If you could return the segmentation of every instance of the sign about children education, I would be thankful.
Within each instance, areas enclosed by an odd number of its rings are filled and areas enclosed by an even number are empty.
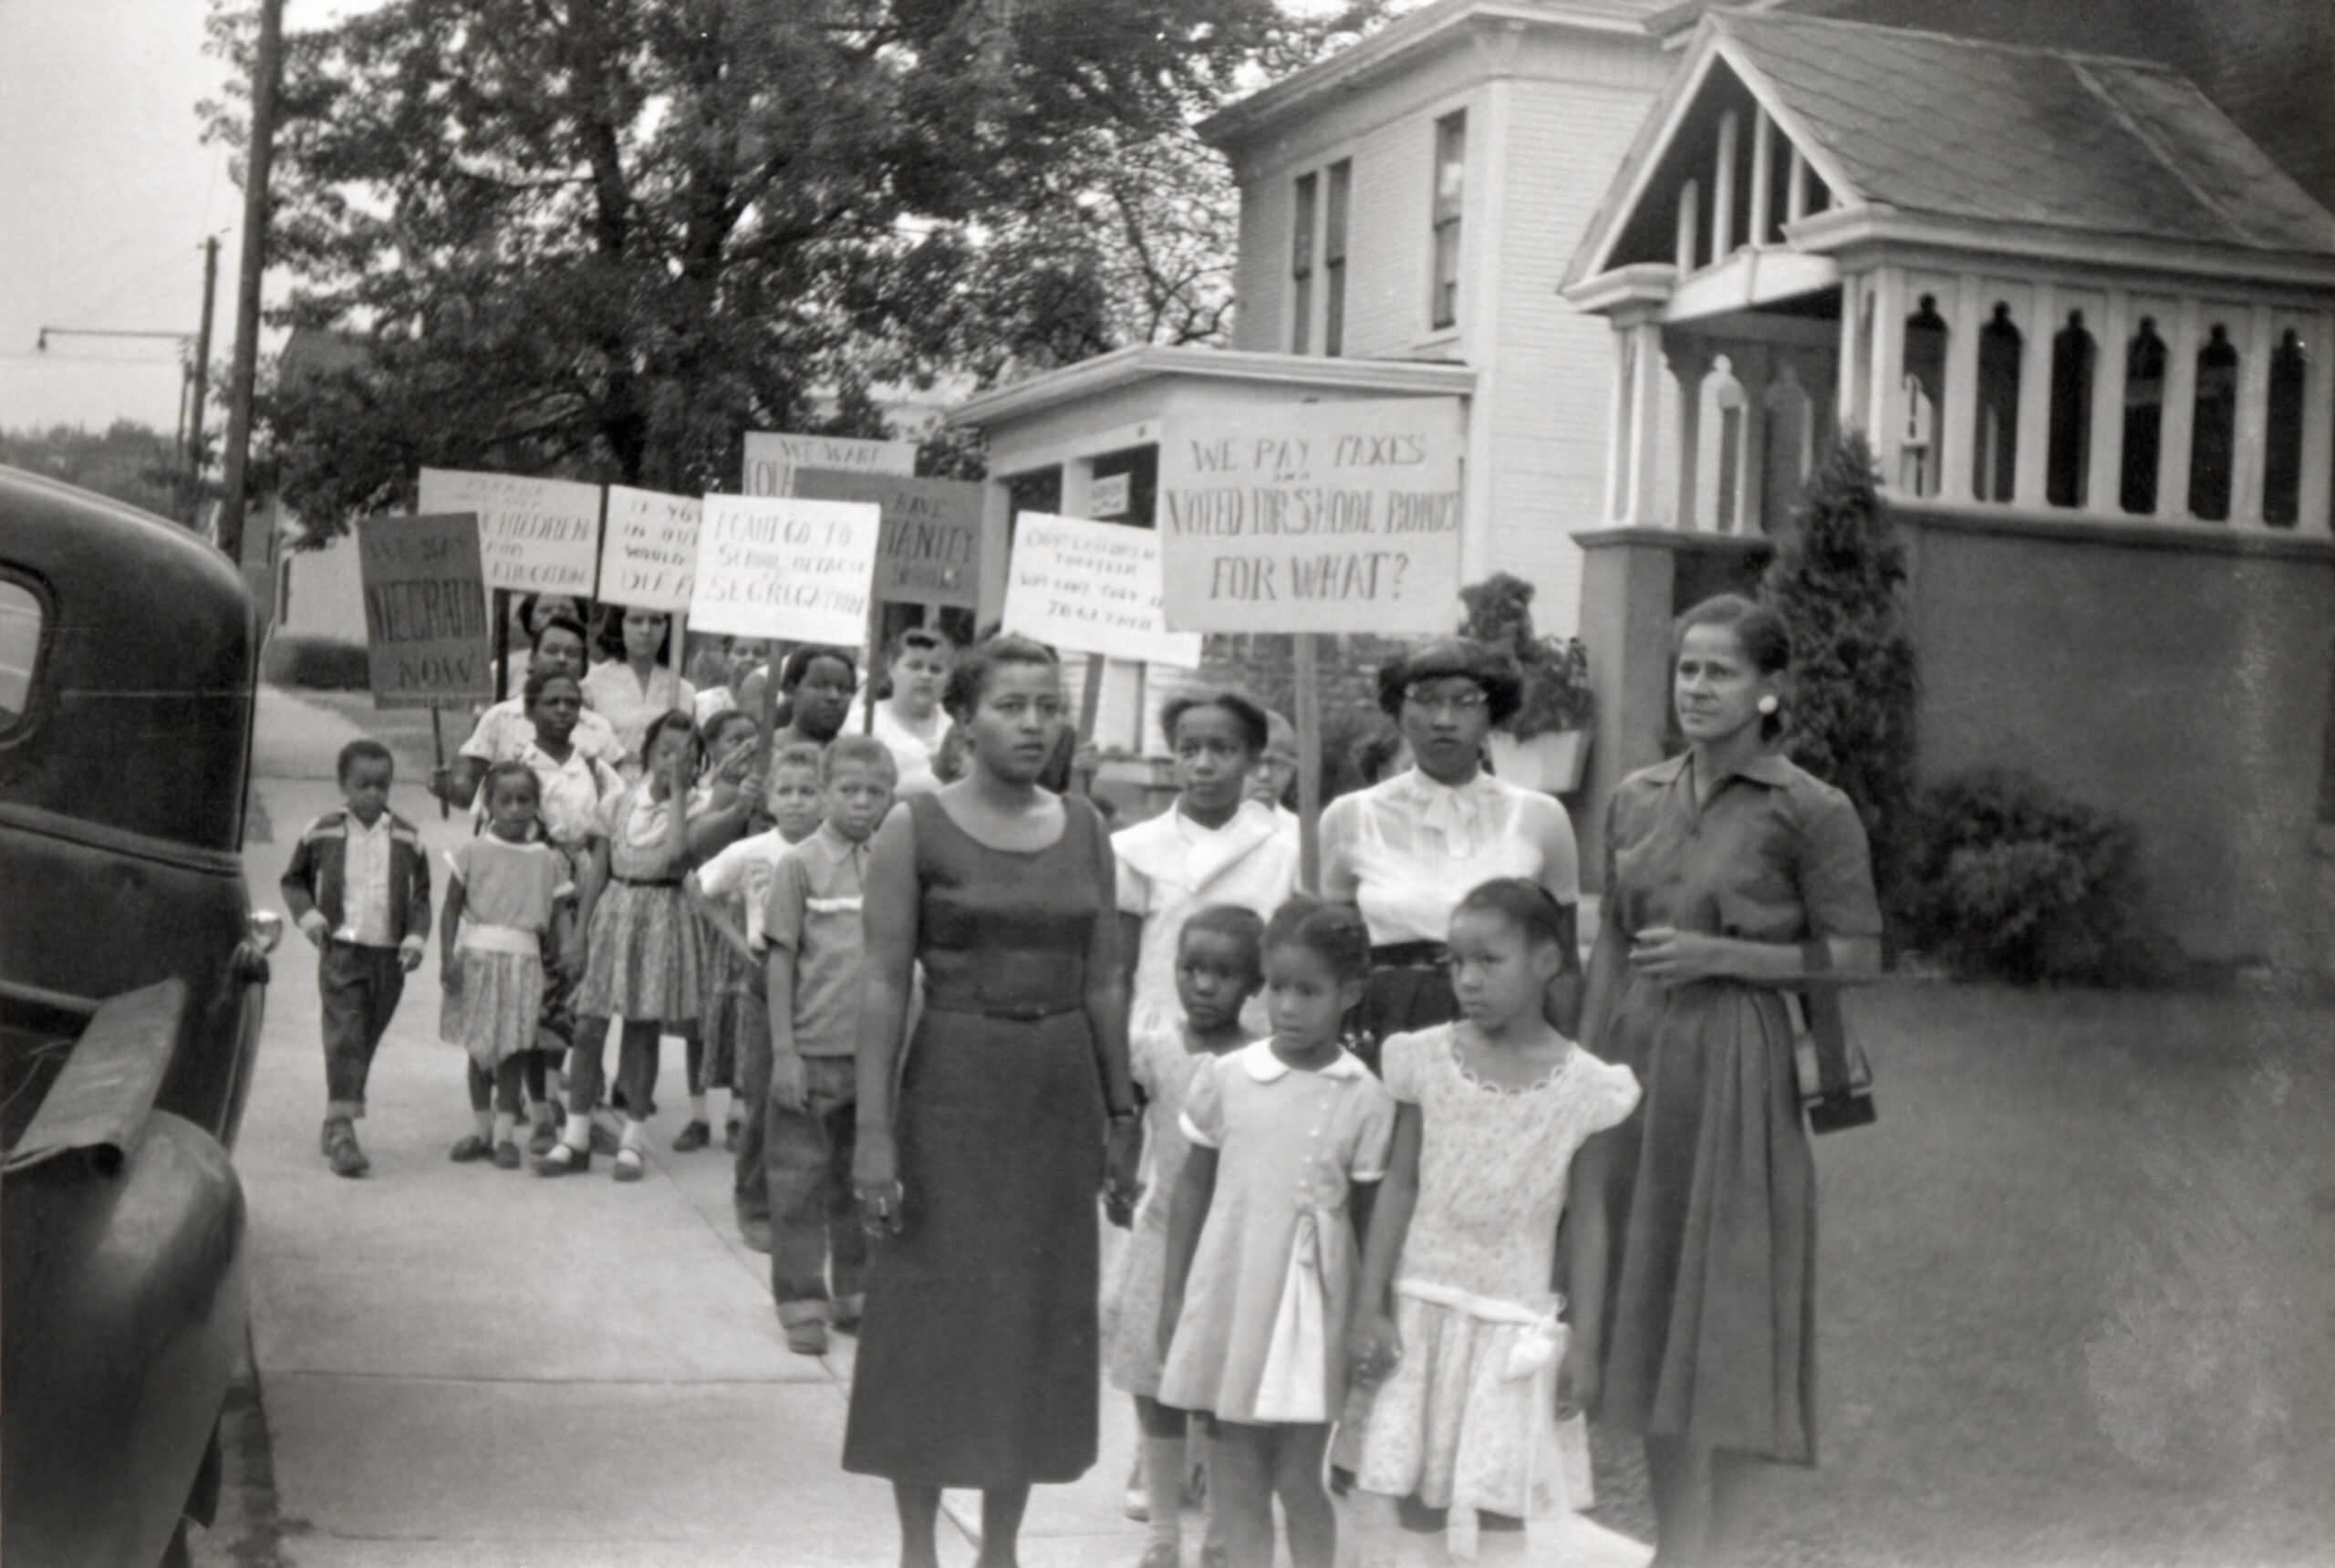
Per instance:
[[[1157,521],[1163,545],[1167,624],[1189,631],[1420,633],[1449,630],[1458,606],[1463,425],[1458,399],[1392,397],[1176,421],[1162,432]]]
[[[598,598],[607,603],[668,613],[688,611],[692,597],[702,504],[700,500],[610,485],[607,492],[607,516],[601,547]]]
[[[600,486],[575,482],[472,472],[421,468],[417,512],[429,514],[465,512],[476,514],[486,588],[594,597],[599,556]]]
[[[782,496],[795,494],[794,477],[797,470],[815,469],[906,475],[913,474],[917,442],[756,431],[744,434],[742,487],[746,495]]]
[[[372,686],[376,707],[449,706],[493,700],[491,624],[483,580],[479,527],[473,514],[360,518],[356,532]]]
[[[1024,513],[1016,518],[1002,621],[1005,629],[1035,639],[1057,649],[1193,669],[1200,663],[1201,638],[1195,633],[1168,631],[1162,609],[1160,539],[1155,532],[1136,526]]]
[[[874,591],[878,601],[977,608],[985,490],[980,483],[888,473],[805,468],[795,472],[794,494],[806,498],[876,503],[882,512],[882,535]]]
[[[866,639],[871,587],[881,528],[880,509],[874,504],[716,494],[704,497],[694,588],[688,613],[690,628],[710,633],[855,646]]]

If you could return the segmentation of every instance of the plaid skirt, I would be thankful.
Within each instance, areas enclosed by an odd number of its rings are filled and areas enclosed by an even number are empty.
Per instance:
[[[659,1022],[675,1031],[701,1015],[706,963],[698,922],[678,884],[645,884],[610,881],[595,909],[587,940],[586,975],[574,1003],[577,1016]]]

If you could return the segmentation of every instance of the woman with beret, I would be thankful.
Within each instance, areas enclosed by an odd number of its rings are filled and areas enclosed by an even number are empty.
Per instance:
[[[1377,1044],[1391,1034],[1454,1021],[1459,1013],[1444,965],[1444,944],[1452,911],[1470,888],[1496,877],[1522,877],[1545,887],[1564,912],[1566,968],[1551,988],[1551,1021],[1570,1034],[1578,1014],[1579,970],[1573,924],[1579,896],[1578,855],[1571,820],[1554,797],[1509,784],[1482,771],[1482,748],[1491,727],[1514,713],[1521,698],[1521,674],[1509,657],[1467,639],[1434,642],[1379,670],[1379,705],[1395,721],[1414,759],[1410,769],[1331,803],[1321,818],[1322,892],[1325,899],[1356,906],[1371,933],[1373,968],[1355,1022],[1370,1037],[1356,1047],[1375,1070]]]

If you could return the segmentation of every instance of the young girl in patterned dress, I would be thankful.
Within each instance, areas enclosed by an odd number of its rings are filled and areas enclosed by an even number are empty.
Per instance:
[[[699,910],[700,942],[705,960],[703,1007],[697,1032],[684,1037],[690,1116],[672,1146],[676,1152],[691,1152],[711,1143],[710,1091],[730,1090],[724,1144],[728,1152],[735,1153],[744,1107],[735,1081],[742,1002],[754,978],[752,965],[734,951],[703,910]],[[760,727],[752,716],[732,707],[718,711],[705,722],[700,735],[705,758],[700,780],[691,792],[688,815],[692,824],[711,812],[742,813],[741,827],[751,825],[755,803],[747,784]],[[744,908],[734,904],[720,909],[736,929],[743,929]]]
[[[565,941],[572,885],[564,855],[533,836],[542,793],[534,774],[525,762],[503,762],[488,770],[483,794],[489,832],[463,842],[447,857],[452,877],[441,919],[441,983],[455,1006],[457,1041],[469,1053],[468,1079],[476,1128],[454,1146],[450,1158],[465,1163],[489,1157],[499,1168],[515,1169],[523,1161],[514,1136],[524,1064],[534,1048],[545,982],[545,948],[556,954]]]
[[[1377,1385],[1360,1447],[1355,1511],[1361,1568],[1394,1561],[1396,1500],[1411,1496],[1448,1514],[1452,1555],[1474,1557],[1479,1512],[1520,1519],[1564,1506],[1552,1416],[1560,1362],[1569,1376],[1569,1398],[1586,1401],[1598,1358],[1595,1305],[1603,1298],[1605,1220],[1591,1161],[1576,1169],[1566,1282],[1589,1310],[1577,1314],[1570,1350],[1552,1282],[1555,1245],[1575,1153],[1591,1136],[1620,1123],[1637,1103],[1638,1086],[1628,1068],[1603,1063],[1557,1033],[1541,1015],[1547,982],[1561,971],[1567,919],[1545,887],[1519,877],[1484,882],[1459,902],[1449,929],[1450,974],[1463,1018],[1385,1041],[1381,1070],[1398,1107],[1391,1159],[1369,1231],[1349,1345],[1357,1380]]]
[[[1367,931],[1355,911],[1300,898],[1284,904],[1268,925],[1262,946],[1271,1037],[1195,1067],[1180,1127],[1192,1146],[1172,1201],[1159,1324],[1165,1355],[1157,1397],[1162,1406],[1214,1417],[1210,1499],[1230,1568],[1268,1568],[1273,1558],[1273,1501],[1281,1502],[1293,1568],[1329,1568],[1335,1552],[1335,1514],[1322,1480],[1332,1420],[1343,1404],[1347,1368],[1344,1351],[1356,1250],[1349,1206],[1355,1186],[1381,1180],[1396,1109],[1385,1087],[1339,1043],[1344,1016],[1361,998],[1370,957]]]
[[[1150,1538],[1140,1568],[1180,1568],[1180,1506],[1187,1470],[1185,1414],[1161,1406],[1157,1398],[1162,1362],[1157,1332],[1171,1199],[1190,1148],[1178,1126],[1191,1077],[1199,1061],[1222,1056],[1251,1043],[1240,1019],[1244,1005],[1263,985],[1261,946],[1265,924],[1253,910],[1220,903],[1192,911],[1178,937],[1173,978],[1179,1012],[1136,1023],[1129,1036],[1130,1074],[1144,1098],[1149,1170],[1144,1199],[1105,1290],[1105,1371],[1113,1384],[1134,1397],[1142,1440],[1139,1454]]]
[[[610,1017],[622,1020],[617,1085],[624,1096],[621,1138],[611,1173],[618,1182],[640,1181],[644,1174],[645,1124],[653,1108],[661,1034],[692,1031],[701,1010],[703,959],[697,919],[686,902],[682,885],[690,865],[686,814],[689,788],[698,768],[698,739],[690,717],[677,709],[649,723],[642,743],[645,772],[639,781],[609,800],[604,810],[605,842],[596,845],[596,870],[607,873],[584,915],[589,935],[586,975],[576,1001],[578,1063],[597,1081],[597,1048]],[[540,1176],[577,1174],[589,1167],[587,1118],[572,1114],[559,1143],[535,1167]]]

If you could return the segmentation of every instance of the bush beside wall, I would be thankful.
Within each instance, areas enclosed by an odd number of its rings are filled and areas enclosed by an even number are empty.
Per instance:
[[[362,691],[370,687],[369,660],[366,645],[323,638],[277,635],[268,639],[262,661],[262,678],[271,685],[318,691]]]

